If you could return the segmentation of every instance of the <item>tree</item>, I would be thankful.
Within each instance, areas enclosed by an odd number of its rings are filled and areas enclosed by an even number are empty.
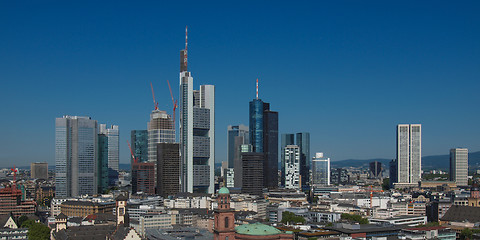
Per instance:
[[[364,218],[363,218],[359,215],[350,214],[344,213],[341,214],[341,219],[350,220],[348,221],[358,222],[360,224],[367,224],[369,223],[368,219]]]
[[[383,179],[382,188],[384,190],[389,190],[390,188],[390,180],[389,178],[385,178]]]
[[[285,224],[294,223],[304,223],[306,222],[304,218],[302,216],[298,216],[291,212],[287,211],[286,211],[282,213],[282,218],[281,222]]]
[[[50,239],[50,228],[47,226],[41,223],[35,223],[29,228],[28,235],[28,239],[31,240],[46,240]]]
[[[459,237],[461,237],[459,238],[463,240],[467,239],[471,239],[473,235],[472,229],[471,231],[469,228],[466,228],[462,230]]]
[[[18,227],[21,227],[23,223],[24,222],[29,219],[28,218],[28,217],[24,215],[23,215],[20,217],[19,218],[17,223]]]

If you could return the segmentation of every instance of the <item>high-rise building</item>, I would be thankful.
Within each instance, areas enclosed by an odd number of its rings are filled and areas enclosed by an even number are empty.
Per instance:
[[[179,147],[179,143],[158,143],[157,146],[157,194],[166,197],[174,195],[180,192],[180,162]]]
[[[263,153],[249,152],[245,152],[241,154],[243,174],[242,177],[242,193],[244,193],[261,196],[263,192],[264,170],[263,168],[265,159],[265,154]]]
[[[227,128],[227,144],[228,148],[227,150],[228,168],[234,168],[234,163],[235,153],[239,151],[240,149],[240,145],[243,144],[248,144],[249,136],[249,131],[247,126],[241,124],[236,126],[229,125]],[[240,142],[235,143],[235,137],[239,137],[239,136],[243,137],[243,142],[239,143]]]
[[[97,152],[97,121],[93,120],[88,117],[68,116],[61,118],[56,118],[55,129],[55,141],[56,177],[56,197],[68,197],[84,195],[93,195],[97,194],[97,170],[96,166]]]
[[[44,162],[36,162],[31,164],[30,172],[32,180],[33,179],[43,179],[48,180],[48,163]]]
[[[283,167],[285,170],[285,188],[290,189],[300,189],[301,187],[300,164],[300,148],[296,145],[288,145],[284,148],[285,166]]]
[[[271,189],[278,188],[278,112],[272,111],[270,109],[270,104],[264,102],[258,98],[258,84],[257,86],[257,96],[249,104],[249,125],[250,143],[253,147],[253,152],[260,153],[264,153],[265,160],[263,168],[264,170],[264,187]]]
[[[157,143],[175,143],[175,132],[174,123],[172,117],[164,111],[156,109],[151,112],[150,116],[150,120],[147,127],[148,135],[148,161],[156,163],[157,159]]]
[[[214,193],[215,133],[215,87],[212,85],[201,85],[198,91],[193,91],[193,78],[187,68],[187,41],[185,49],[181,51],[180,82],[180,142],[181,168],[181,181],[182,191],[193,193]]]
[[[282,134],[281,137],[281,166],[280,164],[281,170],[281,186],[285,186],[285,147],[288,145],[295,145],[295,136],[296,135],[287,133],[288,134]]]
[[[148,162],[148,130],[132,130],[131,133],[131,145],[132,151],[138,162]],[[131,163],[133,164],[134,160],[131,156]]]
[[[151,162],[144,162],[140,163],[132,163],[132,193],[142,192],[146,194],[151,195],[155,194],[155,163]]]
[[[286,170],[284,169],[285,163],[285,159],[284,150],[287,145],[298,145],[300,152],[300,157],[299,161],[300,167],[300,174],[302,187],[307,186],[310,180],[310,134],[307,132],[302,132],[300,133],[292,134],[288,133],[286,134],[282,134],[281,143],[281,164],[282,168],[281,183],[285,187],[285,174],[284,174]]]
[[[234,180],[234,187],[237,188],[242,188],[243,184],[243,169],[242,154],[252,152],[253,148],[254,147],[250,144],[241,144],[240,147],[240,151],[237,152],[234,159],[234,175],[235,173]],[[239,137],[235,137],[235,140],[236,144],[244,141],[242,136],[237,136]]]
[[[97,156],[97,181],[98,192],[100,193],[104,193],[107,189],[108,191],[109,183],[109,178],[108,155],[108,137],[104,134],[98,134],[98,145],[97,149],[98,153]]]
[[[312,185],[317,186],[325,186],[330,185],[330,175],[331,177],[330,168],[330,158],[325,158],[322,152],[317,152],[315,156],[312,160]]]
[[[369,163],[371,177],[375,179],[378,179],[381,175],[382,170],[382,166],[381,162],[375,161]]]
[[[390,188],[394,188],[394,183],[397,183],[398,181],[398,163],[396,159],[392,159],[389,164],[389,180]]]
[[[302,186],[306,186],[309,184],[310,178],[310,159],[311,161],[310,152],[310,133],[306,132],[302,132],[300,133],[296,133],[296,145],[299,146],[300,150],[300,173]]]
[[[337,169],[331,169],[330,178],[330,182],[331,184],[340,185],[345,185],[349,183],[350,181],[350,177],[347,169],[339,168],[335,168]]]
[[[397,171],[398,183],[402,183],[417,184],[421,179],[421,124],[398,124],[397,127],[397,165],[398,163]]]
[[[450,181],[455,181],[458,187],[459,186],[468,186],[468,149],[466,148],[454,148],[450,150]]]
[[[119,128],[117,125],[113,125],[109,128],[106,127],[106,124],[99,124],[99,134],[104,134],[107,138],[107,144],[108,166],[108,186],[115,186],[118,181],[119,159]]]

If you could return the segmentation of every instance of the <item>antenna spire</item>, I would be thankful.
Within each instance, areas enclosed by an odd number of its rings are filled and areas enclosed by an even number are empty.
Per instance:
[[[185,67],[187,70],[188,60],[188,26],[186,26],[185,31],[185,52],[184,59]]]
[[[259,96],[258,91],[258,77],[256,80],[256,98],[258,101]]]

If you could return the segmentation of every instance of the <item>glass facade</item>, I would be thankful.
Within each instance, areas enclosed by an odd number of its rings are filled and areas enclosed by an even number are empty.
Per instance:
[[[150,116],[150,121],[148,124],[148,156],[149,162],[157,162],[157,143],[175,143],[175,131],[173,123],[173,119],[165,111],[157,110],[153,110]]]
[[[132,130],[131,133],[131,146],[134,156],[137,158],[138,162],[147,162],[148,160],[148,131],[146,130]],[[132,157],[131,160],[132,165],[134,161]]]
[[[263,130],[264,125],[263,120],[264,122],[263,110],[264,104],[262,100],[258,99],[254,99],[254,100],[250,102],[249,109],[249,121],[250,139],[250,143],[253,147],[253,152],[263,152],[263,139],[264,135]]]
[[[98,155],[97,168],[98,187],[98,191],[99,193],[103,193],[108,189],[109,183],[109,178],[108,157],[108,137],[104,134],[99,134],[98,137]]]
[[[236,152],[240,151],[239,147],[241,146],[237,144],[235,144],[235,137],[239,137],[239,136],[243,137],[243,142],[239,144],[248,144],[249,138],[249,131],[247,126],[243,125],[240,125],[236,126],[228,126],[227,129],[227,144],[228,148],[227,153],[228,165],[229,169],[234,167],[234,160]]]
[[[323,157],[323,153],[317,153],[315,157],[313,158],[312,163],[312,184],[315,186],[325,186],[330,185],[330,158],[325,158]]]

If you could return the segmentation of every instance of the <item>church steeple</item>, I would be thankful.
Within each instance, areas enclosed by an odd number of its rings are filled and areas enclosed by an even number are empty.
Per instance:
[[[214,227],[214,240],[234,239],[235,235],[235,216],[234,212],[230,207],[230,195],[229,191],[226,187],[222,187],[218,193],[217,200],[218,206],[214,214],[215,218]]]

